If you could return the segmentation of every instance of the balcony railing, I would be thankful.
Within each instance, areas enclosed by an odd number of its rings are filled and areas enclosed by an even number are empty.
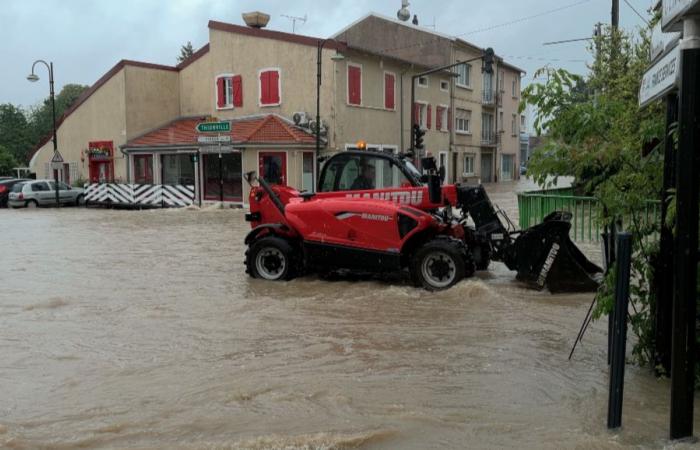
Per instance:
[[[484,145],[496,145],[498,141],[498,133],[497,133],[493,130],[482,130],[481,139],[481,144]]]
[[[482,93],[482,104],[485,105],[493,106],[497,104],[498,100],[498,93],[494,90],[483,90]]]

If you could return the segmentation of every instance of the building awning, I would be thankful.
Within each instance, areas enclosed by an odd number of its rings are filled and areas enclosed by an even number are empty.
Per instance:
[[[286,119],[275,114],[268,114],[245,117],[231,120],[231,131],[226,133],[219,133],[219,135],[230,135],[230,143],[227,142],[223,145],[232,145],[241,147],[262,145],[277,146],[310,146],[315,144],[315,135],[311,132],[296,126]],[[198,142],[198,137],[204,135],[197,132],[195,127],[200,123],[212,121],[212,118],[202,117],[177,119],[167,124],[133,139],[123,146],[124,150],[131,151],[156,148],[198,147],[207,145]]]

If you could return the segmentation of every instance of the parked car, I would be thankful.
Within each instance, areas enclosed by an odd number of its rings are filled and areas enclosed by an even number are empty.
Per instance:
[[[55,195],[55,182],[52,180],[33,180],[14,185],[9,195],[8,204],[11,208],[28,207],[33,207],[56,204]],[[71,204],[80,205],[84,203],[84,190],[81,188],[74,188],[64,183],[59,182],[59,200],[61,204]]]
[[[8,202],[9,194],[12,189],[12,187],[18,183],[20,183],[31,180],[27,179],[18,179],[12,178],[0,177],[0,208],[5,208],[8,206]]]
[[[526,175],[527,171],[527,166],[525,164],[521,164],[520,167],[520,175]]]

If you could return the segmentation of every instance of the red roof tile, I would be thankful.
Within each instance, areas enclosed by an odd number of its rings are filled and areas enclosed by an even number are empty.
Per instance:
[[[230,136],[233,144],[267,144],[278,145],[283,144],[314,144],[316,136],[288,123],[277,115],[270,114],[263,116],[259,116],[232,120]],[[211,121],[205,117],[197,118],[184,118],[173,121],[157,129],[129,141],[124,148],[142,148],[180,146],[196,146],[200,145],[197,141],[198,134],[195,129],[198,123]]]

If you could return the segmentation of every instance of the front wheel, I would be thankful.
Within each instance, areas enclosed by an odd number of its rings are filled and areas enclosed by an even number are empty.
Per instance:
[[[246,253],[246,260],[247,272],[254,278],[259,278],[274,281],[292,279],[298,271],[297,260],[294,249],[287,240],[274,236],[269,236],[257,240],[251,245]]]
[[[416,251],[411,260],[411,274],[415,284],[431,291],[443,290],[449,288],[465,277],[473,275],[475,269],[473,260],[465,244],[460,240],[448,237],[438,237],[426,243]]]

